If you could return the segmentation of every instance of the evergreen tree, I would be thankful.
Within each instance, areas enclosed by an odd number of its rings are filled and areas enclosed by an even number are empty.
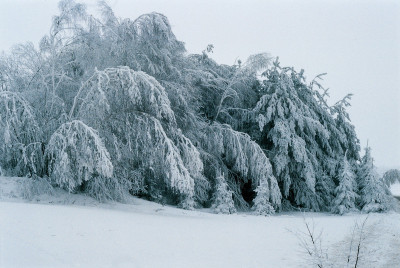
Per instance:
[[[274,174],[277,178],[284,197],[289,199],[297,205],[318,210],[319,206],[315,192],[316,180],[316,173],[320,167],[317,156],[323,154],[322,147],[328,143],[329,133],[321,121],[312,105],[317,105],[311,90],[300,81],[305,78],[288,68],[281,68],[276,60],[273,68],[265,73],[266,79],[262,90],[264,94],[260,99],[253,110],[254,114],[259,126],[258,141],[267,152],[274,169]]]
[[[371,155],[371,148],[367,146],[365,149],[365,154],[362,159],[360,167],[359,180],[361,185],[360,196],[360,204],[363,212],[380,212],[389,210],[391,208],[391,204],[392,198],[384,182],[380,179],[375,167],[373,163],[373,159]]]
[[[269,201],[269,190],[268,185],[265,181],[261,181],[259,186],[255,190],[257,194],[254,200],[253,210],[257,213],[257,214],[266,216],[269,215],[274,214],[275,211],[273,207]]]
[[[217,185],[216,183],[216,189],[214,194],[212,207],[213,209],[216,213],[229,214],[235,213],[236,211],[232,197],[233,192],[229,189],[227,184],[225,181],[224,176],[221,175],[216,178]]]
[[[320,209],[323,211],[329,211],[332,205],[333,200],[335,196],[334,192],[335,190],[336,185],[332,177],[328,176],[328,175],[324,173],[320,175],[318,175],[318,178],[315,189],[317,194],[318,202],[320,205]]]
[[[251,129],[247,130],[267,153],[273,167],[273,172],[279,183],[280,188],[284,198],[289,200],[292,204],[317,211],[327,209],[331,204],[334,190],[336,185],[334,180],[337,165],[347,147],[351,148],[349,155],[352,164],[358,159],[358,140],[355,135],[353,126],[342,118],[346,115],[345,107],[349,105],[348,100],[339,102],[335,107],[328,107],[325,97],[328,92],[316,81],[321,78],[321,74],[308,85],[305,79],[303,70],[297,72],[292,68],[281,68],[277,59],[273,67],[267,70],[263,75],[265,79],[260,90],[261,96],[252,111],[255,120],[260,129]],[[323,89],[324,93],[320,93],[318,89]],[[318,90],[314,89],[317,84]]]
[[[350,101],[352,94],[347,94],[343,99],[339,101],[331,108],[332,114],[336,116],[335,120],[336,124],[336,129],[339,131],[337,139],[343,152],[346,151],[349,160],[353,164],[360,159],[359,153],[360,149],[359,139],[358,139],[356,134],[354,125],[351,124],[350,116],[346,110],[346,106],[347,107],[351,106]]]
[[[335,198],[333,202],[332,212],[342,215],[347,212],[353,211],[357,210],[355,201],[358,197],[356,190],[357,190],[355,178],[356,178],[347,159],[347,153],[346,153],[341,163],[338,176],[339,184],[335,190]]]

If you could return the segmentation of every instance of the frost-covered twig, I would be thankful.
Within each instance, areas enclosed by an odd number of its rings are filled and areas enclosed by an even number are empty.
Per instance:
[[[322,247],[322,231],[318,234],[316,234],[315,229],[315,224],[313,220],[311,224],[307,221],[303,214],[303,222],[306,228],[306,232],[302,232],[300,231],[296,234],[299,240],[301,246],[306,253],[310,257],[312,264],[320,268],[327,267],[327,261],[328,257],[325,251]]]
[[[364,242],[366,238],[365,227],[369,216],[367,216],[361,224],[360,226],[357,222],[356,227],[359,231],[359,235],[357,245],[357,249],[355,263],[354,268],[357,268],[360,259],[361,247],[363,246],[363,242]]]

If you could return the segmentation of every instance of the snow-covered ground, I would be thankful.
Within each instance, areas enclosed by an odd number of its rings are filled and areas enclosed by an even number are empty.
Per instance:
[[[269,217],[256,216],[248,214],[222,215],[211,214],[206,211],[187,211],[133,198],[126,204],[113,203],[101,204],[86,196],[69,194],[57,189],[57,197],[44,195],[35,198],[29,202],[22,199],[18,185],[22,184],[23,178],[4,178],[0,179],[0,267],[310,267],[295,234],[305,230],[303,217],[315,227],[316,232],[322,229],[322,244],[328,248],[327,254],[337,267],[344,267],[352,227],[356,221],[362,221],[367,216],[359,214],[338,216],[322,213],[284,213]],[[400,214],[394,212],[385,214],[369,214],[366,231],[368,235],[361,250],[362,256],[360,267],[399,267],[400,259]]]

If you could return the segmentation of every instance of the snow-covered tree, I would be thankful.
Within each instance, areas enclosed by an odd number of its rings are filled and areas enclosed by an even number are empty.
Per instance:
[[[235,131],[227,125],[222,125],[216,123],[207,127],[204,138],[204,143],[203,147],[216,158],[212,165],[217,166],[225,172],[229,173],[229,171],[236,175],[231,178],[232,183],[236,182],[241,186],[235,198],[237,202],[243,203],[243,198],[241,195],[244,184],[249,183],[253,191],[257,188],[261,181],[266,185],[268,191],[263,193],[270,203],[278,209],[281,203],[281,194],[276,180],[272,173],[272,167],[264,153],[258,144],[252,141],[248,134]],[[234,181],[239,178],[239,182]],[[225,175],[228,180],[229,176]]]
[[[371,148],[367,146],[365,149],[365,154],[362,159],[358,176],[358,180],[360,183],[360,204],[363,212],[379,212],[386,211],[390,209],[392,204],[392,198],[389,191],[387,187],[382,180],[381,180],[373,163],[373,159],[371,155]]]
[[[266,216],[267,215],[274,214],[275,210],[269,201],[269,190],[268,183],[264,181],[261,181],[259,186],[255,190],[257,194],[254,200],[253,210],[257,213],[257,214]]]
[[[204,175],[204,165],[201,159],[201,154],[191,141],[191,140],[186,137],[179,131],[174,135],[174,141],[180,153],[183,163],[188,170],[192,178],[194,178],[194,198],[196,202],[203,203],[208,201],[209,195],[209,190],[211,189],[211,185]]]
[[[345,108],[350,106],[350,100],[353,94],[348,94],[341,100],[336,103],[332,108],[333,115],[336,115],[335,121],[337,130],[339,130],[339,135],[337,139],[341,146],[343,151],[346,151],[349,158],[353,163],[359,160],[360,158],[359,154],[360,150],[360,146],[359,141],[356,134],[354,125],[351,124],[350,116]]]
[[[316,173],[320,167],[317,156],[322,153],[321,145],[328,144],[329,134],[326,128],[321,122],[316,112],[312,106],[316,101],[311,90],[301,82],[302,76],[287,68],[281,68],[276,61],[274,67],[265,73],[267,80],[264,81],[263,95],[258,102],[253,110],[254,115],[259,126],[258,140],[262,147],[268,151],[267,155],[273,165],[274,173],[278,180],[284,197],[291,199],[295,204],[315,209],[319,209],[315,192],[316,180]]]
[[[244,131],[248,132],[260,145],[265,151],[273,166],[273,173],[277,179],[283,196],[293,204],[309,209],[318,210],[328,209],[332,201],[334,188],[337,186],[334,179],[337,165],[344,154],[347,147],[351,147],[351,153],[347,154],[352,165],[358,158],[357,145],[358,141],[349,122],[341,120],[342,124],[338,123],[335,114],[347,115],[343,106],[347,106],[348,101],[338,103],[335,109],[328,106],[326,98],[327,92],[318,82],[322,75],[318,76],[311,83],[307,85],[303,70],[297,72],[292,68],[281,67],[277,59],[272,67],[262,74],[265,79],[259,89],[260,97],[252,111],[253,118],[247,121],[253,120],[254,125],[258,125],[258,129],[248,124]],[[325,93],[320,93],[321,88]]]
[[[229,81],[222,88],[222,92],[213,121],[218,120],[220,116],[226,118],[225,120],[232,123],[231,115],[237,111],[243,112],[243,104],[247,102],[250,94],[252,95],[249,91],[255,92],[252,88],[256,82],[256,78],[259,72],[264,71],[270,64],[272,58],[266,53],[258,53],[260,54],[251,55],[242,66],[236,69],[227,81]]]
[[[135,174],[130,178],[134,184],[140,188],[131,190],[146,192],[154,199],[159,200],[169,194],[177,194],[178,202],[187,207],[195,197],[195,184],[194,179],[204,180],[202,175],[203,165],[198,151],[191,141],[182,134],[177,128],[175,116],[164,88],[152,77],[142,72],[136,72],[126,67],[109,68],[104,71],[97,71],[83,86],[76,97],[70,113],[71,118],[77,116],[100,131],[101,135],[105,137],[107,147],[111,154],[115,167],[115,176],[120,177]],[[137,177],[137,170],[141,175]]]
[[[43,171],[43,156],[41,138],[41,131],[39,127],[33,110],[29,103],[19,94],[3,90],[0,94],[0,165],[5,172],[9,172],[12,175],[23,176],[29,174],[27,173],[42,175]]]
[[[81,30],[80,39],[84,41],[76,44],[79,49],[76,54],[76,59],[77,67],[83,71],[88,70],[92,71],[95,67],[102,69],[109,67],[126,66],[138,71],[143,71],[152,76],[158,79],[175,78],[179,77],[179,71],[176,67],[177,62],[181,61],[185,48],[183,42],[177,40],[171,29],[171,26],[166,16],[155,12],[144,14],[133,20],[127,18],[123,19],[117,18],[109,5],[104,1],[99,1],[99,7],[101,15],[98,19],[92,16],[87,19],[87,27]]]
[[[181,79],[183,83],[188,84],[195,89],[194,92],[198,100],[198,112],[204,116],[207,120],[231,124],[235,129],[243,124],[241,118],[248,114],[247,110],[257,102],[259,81],[257,77],[260,71],[264,70],[270,65],[271,57],[266,53],[261,53],[250,56],[242,66],[235,66],[219,65],[206,54],[201,54],[190,55],[184,65]]]
[[[325,74],[320,74],[313,79],[309,86],[309,88],[317,101],[309,101],[308,104],[314,111],[318,119],[325,127],[329,134],[329,139],[320,139],[317,135],[312,147],[318,161],[316,177],[317,178],[316,187],[317,199],[321,210],[329,210],[334,197],[335,184],[337,172],[337,165],[338,167],[346,151],[347,153],[347,158],[352,169],[356,169],[359,158],[359,149],[360,151],[359,141],[354,130],[354,126],[351,123],[349,115],[346,110],[350,103],[351,94],[347,95],[333,106],[328,105],[329,90],[322,86],[320,82]],[[297,84],[302,84],[300,80]]]
[[[28,173],[44,174],[48,164],[50,176],[61,186],[71,190],[81,188],[99,199],[115,198],[122,195],[122,190],[162,202],[168,202],[190,208],[198,204],[209,206],[217,178],[222,175],[237,209],[248,208],[254,203],[258,213],[271,213],[281,207],[282,196],[286,204],[317,210],[328,210],[337,187],[336,168],[347,149],[349,165],[355,166],[358,160],[359,143],[345,108],[349,105],[347,96],[332,107],[327,104],[327,91],[319,83],[320,75],[308,85],[303,71],[297,72],[292,68],[281,68],[277,60],[271,68],[271,57],[265,53],[253,55],[243,62],[239,60],[232,66],[219,64],[211,58],[212,44],[200,54],[186,55],[184,43],[177,40],[166,17],[158,13],[144,14],[135,20],[118,18],[104,0],[99,2],[100,12],[98,17],[89,15],[84,5],[71,0],[62,0],[59,4],[59,14],[53,17],[50,29],[40,42],[38,48],[31,43],[15,46],[9,55],[0,54],[0,93],[0,125],[0,164],[4,171],[12,170],[22,176]],[[87,167],[108,159],[113,169],[111,177]],[[81,144],[83,138],[93,145],[88,152],[80,151],[80,145],[71,146],[73,142]],[[97,160],[84,158],[101,151],[110,155]],[[48,163],[42,161],[43,151],[47,151]],[[13,98],[18,109],[10,109]]]
[[[357,210],[356,205],[356,200],[358,196],[356,192],[357,191],[356,178],[347,159],[347,154],[345,154],[341,163],[338,176],[339,184],[335,190],[335,198],[333,201],[332,212],[342,215],[345,213]]]
[[[319,173],[317,176],[317,180],[315,189],[317,194],[317,201],[320,207],[321,212],[322,211],[329,211],[330,209],[335,195],[334,192],[336,185],[332,177],[328,175],[325,173]]]
[[[64,124],[52,135],[46,149],[46,155],[48,163],[49,174],[52,181],[61,187],[69,191],[75,191],[85,183],[97,177],[105,181],[110,179],[113,175],[113,166],[111,162],[109,154],[97,132],[80,121],[76,120]]]
[[[396,183],[396,182],[400,183],[400,170],[396,169],[393,169],[386,171],[383,176],[383,181],[387,184],[385,185],[389,186]]]
[[[221,175],[216,177],[216,187],[213,198],[213,202],[212,207],[213,209],[216,213],[229,214],[235,213],[236,211],[232,197],[233,192],[229,189],[227,184],[223,175]]]

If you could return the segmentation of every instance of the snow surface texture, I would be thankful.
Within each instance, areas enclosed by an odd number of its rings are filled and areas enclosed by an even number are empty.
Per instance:
[[[127,204],[113,203],[101,204],[87,196],[68,193],[60,189],[55,189],[55,195],[38,195],[28,202],[21,197],[21,187],[26,179],[0,177],[0,267],[310,267],[294,233],[304,231],[303,214],[297,212],[283,213],[268,217],[245,214],[221,215],[206,213],[210,210],[196,211],[188,211],[161,205],[132,197]],[[367,225],[368,236],[361,251],[362,257],[359,267],[397,267],[400,262],[400,214],[394,213],[370,214]],[[341,216],[320,213],[305,213],[306,221],[314,222],[316,231],[323,230],[322,243],[328,248],[328,254],[335,267],[346,267],[345,262],[352,227],[355,221],[362,221],[366,215],[352,214]]]

